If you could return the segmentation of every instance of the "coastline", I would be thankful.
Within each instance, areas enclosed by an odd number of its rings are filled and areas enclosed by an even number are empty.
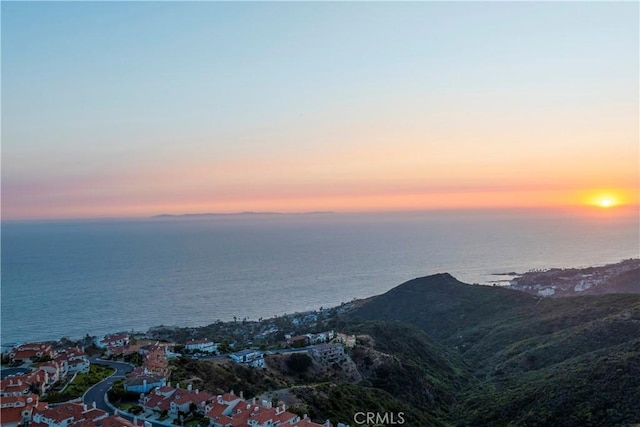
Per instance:
[[[497,286],[545,297],[555,295],[548,291],[554,284],[531,286],[531,281],[540,276],[562,277],[566,272],[570,272],[581,281],[582,274],[591,274],[595,271],[621,271],[625,272],[629,269],[620,270],[620,266],[630,265],[636,269],[640,268],[640,258],[629,258],[618,262],[582,267],[551,268],[545,269],[536,269],[523,273],[489,273],[493,276],[510,276],[511,278],[481,284],[475,283],[471,284],[478,286]],[[63,334],[56,336],[51,335],[47,338],[35,340],[27,337],[19,341],[2,342],[0,346],[2,354],[19,344],[32,341],[43,342],[57,342],[62,338],[66,338],[72,341],[79,341],[87,336],[98,337],[115,333],[126,333],[136,336],[145,336],[155,330],[196,330],[220,323],[225,324],[234,324],[232,319],[222,320],[218,319],[214,323],[195,325],[166,325],[162,324],[150,326],[146,331],[133,329],[129,330],[118,330],[88,331],[84,334],[75,336]],[[307,315],[321,315],[332,310],[341,310],[352,305],[378,295],[378,294],[362,298],[354,298],[349,302],[343,302],[338,305],[303,311],[298,311],[291,313],[284,313],[280,316],[276,315],[266,318],[242,318],[242,322],[257,323],[282,318],[288,318],[303,317]],[[555,296],[578,296],[581,292],[565,292],[561,295],[559,291]],[[586,287],[585,290],[595,290],[590,287]],[[638,293],[640,293],[640,283],[639,281]],[[576,285],[572,281],[571,286]],[[584,295],[590,294],[587,291]],[[519,286],[517,281],[521,281]]]

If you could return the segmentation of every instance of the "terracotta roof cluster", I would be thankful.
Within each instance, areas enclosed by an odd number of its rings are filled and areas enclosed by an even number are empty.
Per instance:
[[[6,378],[0,381],[0,394],[4,397],[20,395],[29,394],[30,383],[27,381],[29,376],[25,374]]]
[[[28,395],[3,397],[0,406],[0,418],[2,425],[16,423],[22,423],[23,417],[23,413],[27,412],[29,414],[27,418],[30,418],[31,411],[39,405],[38,395],[34,394],[26,394]]]
[[[286,411],[285,405],[276,408],[260,406],[253,402],[240,401],[233,410],[233,414],[231,415],[232,421],[231,425],[234,427],[244,426],[248,424],[249,420],[253,420],[260,425],[265,424],[271,421],[270,425],[277,425],[277,423],[283,426],[290,425],[290,423],[299,420],[299,416],[293,413]]]
[[[100,342],[103,346],[120,346],[129,341],[129,335],[127,334],[115,334],[113,335],[108,335],[103,338]]]
[[[155,409],[161,411],[165,411],[163,410],[170,411],[170,406],[171,400],[165,395],[158,395],[152,392],[144,398],[143,406],[150,409]]]
[[[35,357],[50,356],[52,357],[54,354],[51,345],[46,343],[26,343],[18,346],[13,349],[10,353],[10,357],[14,360],[28,360]]]
[[[71,426],[96,426],[97,422],[108,417],[108,413],[97,408],[77,403],[67,403],[62,405],[54,407],[46,406],[44,409],[36,408],[33,413],[33,421],[32,426],[46,425],[50,423]]]
[[[214,426],[219,427],[238,427],[250,425],[254,425],[262,426],[266,425],[282,427],[326,427],[328,424],[318,424],[313,422],[307,418],[302,419],[296,414],[287,411],[285,405],[274,407],[258,404],[255,399],[249,401],[242,399],[229,404],[219,403],[220,400],[212,402],[211,409],[206,413],[206,417],[210,418]]]
[[[147,352],[144,356],[143,366],[150,372],[157,373],[165,376],[168,372],[168,359],[164,349],[159,347],[155,347],[152,349],[147,351]]]
[[[37,387],[42,393],[49,380],[49,375],[45,370],[37,369],[36,371],[29,373],[11,376],[0,381],[0,396],[4,397],[29,394],[32,386]]]
[[[87,354],[84,351],[84,350],[78,347],[71,347],[73,348],[69,348],[62,353],[66,354],[69,360],[73,360],[87,358]]]
[[[331,424],[318,424],[305,417],[301,419],[297,414],[287,411],[285,404],[274,408],[268,403],[259,404],[256,399],[246,400],[232,392],[216,396],[203,392],[195,391],[167,386],[162,386],[155,389],[142,399],[143,406],[148,410],[169,411],[178,411],[177,407],[183,407],[192,403],[196,405],[199,411],[205,414],[205,417],[210,419],[214,427],[245,427],[249,425],[263,426],[268,425],[278,427],[324,427],[331,426]]]
[[[142,405],[150,409],[167,410],[171,410],[171,404],[174,403],[179,406],[193,403],[203,409],[205,404],[214,400],[215,396],[203,391],[195,390],[196,391],[165,386],[161,388],[157,388],[146,396],[144,398]]]

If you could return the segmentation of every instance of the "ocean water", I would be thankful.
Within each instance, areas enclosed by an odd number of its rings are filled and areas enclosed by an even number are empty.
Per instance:
[[[199,326],[235,317],[254,319],[337,305],[345,301],[380,294],[412,278],[447,271],[464,282],[486,284],[498,278],[491,273],[526,271],[533,268],[570,267],[601,265],[640,255],[638,213],[587,216],[558,212],[491,211],[375,214],[250,215],[181,219],[152,219],[121,221],[11,222],[2,223],[1,343],[97,335],[120,330],[144,330],[157,325]]]

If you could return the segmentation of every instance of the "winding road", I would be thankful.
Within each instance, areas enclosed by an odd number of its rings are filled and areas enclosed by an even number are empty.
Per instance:
[[[117,380],[125,378],[125,375],[133,370],[133,366],[126,363],[99,359],[101,358],[93,357],[89,359],[92,364],[108,366],[116,369],[116,372],[111,376],[98,383],[89,389],[83,396],[83,402],[89,406],[95,402],[97,408],[101,409],[113,415],[115,408],[111,405],[107,403],[107,392]],[[118,411],[120,416],[130,420],[134,419],[133,415],[124,413]],[[150,422],[153,427],[166,427],[170,424],[166,424],[155,422]]]
[[[125,378],[125,375],[133,370],[133,366],[127,363],[103,360],[93,356],[90,360],[92,364],[108,366],[116,369],[116,372],[111,376],[98,383],[85,392],[83,396],[83,404],[91,405],[95,402],[97,408],[101,409],[110,413],[113,413],[113,407],[108,406],[106,402],[106,393],[113,385],[117,380]]]

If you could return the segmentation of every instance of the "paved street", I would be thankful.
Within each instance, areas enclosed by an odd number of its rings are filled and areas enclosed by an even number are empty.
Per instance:
[[[90,360],[92,364],[103,365],[109,366],[115,369],[117,373],[95,385],[87,391],[83,397],[83,402],[88,405],[91,405],[95,401],[97,407],[110,413],[113,413],[113,409],[106,405],[105,400],[105,396],[107,392],[117,380],[125,378],[125,374],[133,370],[132,366],[126,363],[110,361],[92,357]]]
[[[107,392],[117,380],[124,378],[127,373],[132,371],[133,367],[130,365],[125,363],[106,360],[102,360],[93,356],[90,360],[92,364],[103,365],[109,366],[116,369],[116,373],[112,376],[100,382],[87,391],[83,397],[83,402],[88,405],[92,405],[95,400],[97,408],[107,411],[110,415],[114,413],[114,409],[106,404],[105,399]],[[151,422],[153,427],[165,427],[169,424],[164,424],[155,422]],[[130,420],[134,419],[133,415],[120,413],[120,415]]]

